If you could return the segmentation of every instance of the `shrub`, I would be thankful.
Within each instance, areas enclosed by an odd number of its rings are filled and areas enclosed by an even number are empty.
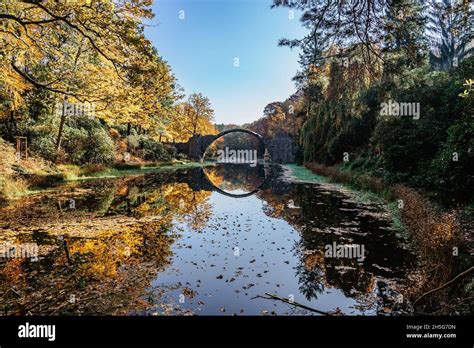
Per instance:
[[[64,130],[63,148],[68,158],[72,163],[79,164],[111,164],[115,159],[115,149],[114,144],[106,128],[97,120],[84,117],[79,117],[69,120]]]
[[[178,153],[176,156],[177,159],[180,160],[186,160],[187,158],[187,156],[186,155],[182,153]]]
[[[54,162],[57,157],[56,144],[55,140],[53,136],[49,134],[37,134],[33,135],[30,141],[30,150],[35,154],[49,161]]]
[[[108,168],[103,164],[87,164],[89,165],[85,165],[81,170],[81,174],[85,176],[101,172],[106,170]]]
[[[120,170],[132,170],[141,169],[142,167],[142,165],[141,164],[133,163],[115,163],[114,168]]]
[[[335,162],[339,162],[342,160],[344,152],[353,152],[366,146],[369,142],[372,131],[374,114],[367,111],[361,118],[353,117],[351,119],[341,132],[336,135],[329,141],[328,148],[328,152]]]
[[[470,119],[462,119],[451,126],[448,130],[448,140],[439,154],[431,163],[429,174],[434,189],[436,194],[440,195],[440,199],[448,203],[447,198],[451,199],[458,202],[468,202],[473,200],[474,196],[472,189],[474,185],[474,122],[471,117]],[[453,160],[456,155],[457,160]]]
[[[62,162],[69,162],[77,164],[85,164],[86,162],[84,158],[85,150],[88,140],[88,133],[86,129],[82,128],[65,127],[64,131],[62,144],[61,148],[64,153],[58,160]]]
[[[352,180],[351,174],[347,172],[341,171],[336,167],[327,166],[315,163],[306,163],[306,167],[313,171],[315,173],[322,176],[328,177],[331,181],[335,182],[340,183],[350,184]]]
[[[176,147],[166,144],[168,145],[164,145],[164,146],[166,150],[170,155],[173,159],[174,158],[177,156],[177,151]]]
[[[140,148],[144,159],[150,161],[170,161],[172,158],[169,152],[165,148],[163,144],[155,141],[146,137],[140,137]]]
[[[138,149],[139,151],[140,141],[140,137],[135,134],[132,134],[127,137],[128,150],[130,153],[137,154]]]
[[[90,133],[88,145],[86,146],[84,155],[83,160],[85,163],[100,164],[108,164],[112,163],[115,159],[114,145],[112,141],[107,132],[103,129],[97,129]]]

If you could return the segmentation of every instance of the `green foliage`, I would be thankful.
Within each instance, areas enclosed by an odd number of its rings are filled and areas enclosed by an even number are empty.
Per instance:
[[[421,108],[421,117],[418,121],[408,118],[381,120],[378,124],[371,140],[374,146],[380,149],[383,166],[387,172],[386,179],[392,182],[405,182],[428,191],[437,199],[446,203],[472,200],[473,142],[474,124],[472,120],[473,97],[462,98],[458,95],[463,90],[462,82],[474,74],[473,57],[469,57],[452,74],[428,72],[418,70],[404,75],[404,88],[394,90],[392,94],[396,100],[420,102]]]
[[[352,118],[348,123],[328,144],[328,151],[331,157],[335,161],[339,160],[343,158],[343,153],[346,152],[351,153],[367,145],[370,138],[372,129],[371,114],[367,113],[361,118]]]
[[[34,153],[47,160],[51,161],[55,161],[57,152],[56,151],[55,139],[51,134],[45,133],[35,133],[37,134],[32,134],[30,142],[30,150]]]
[[[145,160],[152,161],[170,161],[172,158],[170,154],[166,149],[162,143],[158,142],[146,137],[140,137],[139,143],[140,145],[140,150],[142,155]]]
[[[419,127],[414,120],[406,118],[404,119],[399,119],[383,121],[378,124],[373,136],[372,140],[375,145],[380,148],[385,168],[388,172],[403,174],[404,179],[408,178],[418,166],[419,161],[426,157],[427,152],[431,152],[430,146],[426,143],[423,136],[424,129]]]
[[[342,1],[290,2],[282,0],[274,0],[274,6],[284,6],[302,11],[301,21],[310,31],[304,39],[282,39],[279,44],[303,49],[300,57],[301,71],[296,78],[302,92],[310,86],[317,87],[314,95],[303,94],[306,116],[299,135],[303,161],[333,164],[342,161],[344,152],[349,154],[350,162],[346,166],[380,176],[389,182],[402,182],[429,192],[440,201],[460,203],[472,200],[472,131],[474,59],[469,44],[473,36],[469,31],[469,11],[467,2],[442,1],[437,3],[408,0],[375,1],[352,4]],[[420,117],[380,115],[382,105],[393,102],[420,106]],[[436,64],[429,66],[429,47],[439,49],[431,52],[431,64],[435,55],[439,58]],[[432,71],[441,66],[444,71]],[[459,160],[452,160],[455,152]],[[344,17],[357,12],[357,16]]]
[[[115,158],[115,150],[114,145],[106,129],[98,120],[85,117],[74,117],[68,119],[64,130],[64,138],[62,144],[63,150],[65,151],[67,159],[74,164],[109,164],[113,162]]]
[[[83,158],[83,162],[90,164],[111,164],[115,158],[114,145],[110,137],[105,129],[95,129],[89,133],[89,142],[85,148],[85,152]]]
[[[432,162],[430,166],[430,174],[434,179],[435,192],[444,199],[449,198],[455,201],[472,201],[473,197],[474,177],[474,121],[471,117],[461,119],[452,125],[448,130],[448,138],[441,151]]]
[[[459,67],[449,72],[439,72],[431,71],[425,66],[401,71],[390,79],[374,84],[367,90],[361,93],[355,104],[359,106],[359,110],[353,110],[343,107],[349,102],[341,100],[335,101],[323,99],[318,102],[302,128],[300,141],[305,162],[318,162],[328,164],[342,162],[344,152],[349,153],[351,160],[349,166],[353,169],[370,172],[383,178],[388,182],[394,183],[401,182],[428,192],[437,200],[447,204],[472,200],[474,146],[473,141],[474,125],[472,117],[474,95],[469,94],[463,97],[459,96],[466,88],[465,81],[474,76],[474,57],[469,57],[462,62]],[[420,119],[407,116],[380,116],[381,104],[391,100],[397,102],[420,103]]]

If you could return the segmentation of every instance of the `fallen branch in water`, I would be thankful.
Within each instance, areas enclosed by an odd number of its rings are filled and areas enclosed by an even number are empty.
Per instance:
[[[294,301],[290,301],[289,299],[283,298],[269,293],[264,294],[270,297],[267,297],[259,295],[258,295],[252,298],[252,299],[257,298],[269,299],[278,300],[288,304],[321,314],[321,315],[325,315],[329,316],[332,315],[331,313],[318,310],[319,309],[312,308]]]
[[[452,279],[449,281],[440,286],[425,293],[419,297],[413,302],[413,306],[423,298],[428,295],[442,289],[447,286],[453,283],[457,280],[466,275],[474,270],[474,266],[460,273]]]

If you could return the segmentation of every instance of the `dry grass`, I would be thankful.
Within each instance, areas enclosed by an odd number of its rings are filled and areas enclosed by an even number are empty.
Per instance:
[[[386,188],[386,186],[383,180],[379,178],[372,177],[364,174],[359,176],[355,178],[355,186],[356,186],[364,190],[368,190],[377,193],[383,193]]]
[[[427,253],[440,248],[451,250],[458,240],[459,234],[459,225],[457,222],[457,214],[454,212],[442,213],[435,211],[430,202],[419,193],[412,189],[401,185],[397,185],[392,188],[395,197],[403,202],[403,207],[401,210],[401,216],[402,220],[410,232],[413,239],[416,242],[419,249]]]
[[[40,158],[34,157],[19,160],[16,155],[15,148],[0,138],[0,202],[4,202],[18,197],[23,195],[28,191],[28,187],[31,183],[27,178],[28,175],[35,178],[48,176],[57,173],[56,167],[52,164]]]
[[[62,164],[57,166],[62,175],[65,180],[75,180],[81,177],[92,175],[98,173],[105,171],[109,169],[106,165],[102,164],[90,164],[82,166],[69,164]]]
[[[340,171],[337,167],[331,167],[316,163],[307,163],[304,165],[315,173],[322,176],[329,178],[331,181],[339,183],[350,184],[352,181],[352,177],[349,173]]]
[[[328,178],[332,182],[346,184],[351,185],[359,189],[365,190],[377,193],[382,193],[387,190],[387,186],[382,179],[374,177],[364,174],[357,176],[350,172],[341,170],[336,166],[326,166],[321,164],[313,163],[306,163],[305,166],[317,174]]]
[[[14,172],[13,167],[17,162],[17,158],[15,154],[14,148],[6,143],[0,138],[0,153],[2,154],[0,158],[0,202],[4,202],[19,196],[26,191],[26,186],[25,182],[15,175],[15,170]]]
[[[415,245],[415,249],[419,260],[419,266],[414,274],[410,275],[410,283],[406,290],[406,294],[412,303],[425,293],[441,286],[452,279],[463,270],[459,268],[460,261],[454,250],[462,245],[461,234],[461,225],[458,218],[459,213],[455,211],[445,212],[438,212],[427,199],[413,189],[398,185],[392,189],[397,199],[402,200],[404,206],[401,210],[401,218],[408,231]],[[439,314],[455,314],[469,311],[466,301],[470,295],[465,290],[465,286],[470,279],[466,278],[450,286],[431,294],[417,303],[415,311]]]

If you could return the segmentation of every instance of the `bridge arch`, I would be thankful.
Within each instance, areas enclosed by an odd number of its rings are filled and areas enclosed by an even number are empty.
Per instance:
[[[245,198],[253,195],[268,187],[267,179],[270,174],[264,169],[264,176],[263,180],[257,187],[252,190],[248,192],[242,193],[237,193],[239,194],[229,192],[222,189],[214,184],[214,182],[210,179],[205,170],[205,168],[201,167],[200,170],[201,175],[200,176],[204,189],[211,191],[215,191],[225,196],[233,198]],[[264,164],[265,167],[269,168],[270,164]]]
[[[246,133],[256,137],[263,146],[265,150],[264,158],[271,160],[271,154],[269,149],[263,137],[259,134],[253,131],[247,129],[239,128],[235,128],[233,129],[225,130],[216,135],[209,135],[204,137],[201,147],[200,160],[203,161],[206,152],[208,148],[213,142],[222,137],[228,134],[233,133]]]
[[[213,190],[225,196],[233,198],[244,198],[249,197],[255,194],[260,191],[263,186],[265,182],[261,184],[255,189],[251,191],[246,193],[238,194],[231,193],[221,189],[218,187],[210,180],[209,179],[206,174],[204,174],[206,182]]]

